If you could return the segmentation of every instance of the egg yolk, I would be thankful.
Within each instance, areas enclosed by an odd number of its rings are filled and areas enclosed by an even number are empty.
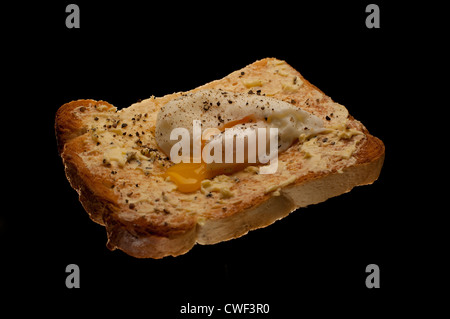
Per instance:
[[[188,193],[193,192],[201,188],[201,183],[203,180],[212,178],[218,175],[229,174],[245,168],[246,164],[239,163],[225,169],[215,170],[209,170],[206,163],[203,162],[199,163],[183,163],[183,162],[174,165],[167,169],[163,176],[164,178],[170,177],[170,180],[177,185],[177,190],[184,193]],[[227,128],[230,128],[236,125],[251,122],[254,120],[254,116],[250,115],[241,119],[229,122],[218,129],[222,132]],[[202,142],[202,150],[205,143]]]
[[[249,164],[243,163],[236,163],[226,168],[212,170],[208,168],[206,163],[202,162],[203,163],[181,163],[174,165],[166,170],[166,171],[163,175],[164,178],[170,177],[170,180],[177,185],[177,190],[184,193],[188,193],[193,192],[201,188],[201,182],[206,179],[214,178],[214,176],[231,174],[245,168]]]
[[[252,122],[255,119],[253,115],[249,115],[241,119],[232,121],[229,122],[218,128],[222,133],[226,128],[230,128],[236,125],[241,124]]]
[[[168,168],[163,177],[170,177],[171,181],[177,185],[177,190],[184,193],[194,192],[201,187],[201,181],[208,178],[207,169],[206,163],[202,162],[203,163],[180,163]]]

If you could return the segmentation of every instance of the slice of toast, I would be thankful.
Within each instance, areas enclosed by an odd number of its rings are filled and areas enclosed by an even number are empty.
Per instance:
[[[258,174],[258,166],[250,166],[231,175],[220,175],[202,182],[201,189],[192,193],[182,193],[176,190],[175,184],[163,176],[164,171],[173,164],[165,154],[160,151],[155,140],[155,127],[158,110],[171,99],[179,97],[184,93],[174,93],[158,98],[152,97],[120,110],[105,101],[83,100],[73,101],[60,107],[56,114],[55,127],[59,151],[64,164],[66,175],[71,185],[79,194],[79,199],[92,220],[106,227],[108,238],[107,247],[112,250],[118,248],[132,256],[142,258],[160,258],[171,255],[175,256],[188,252],[196,243],[213,244],[241,236],[254,229],[267,226],[300,207],[318,203],[351,190],[354,186],[370,184],[378,178],[384,159],[384,145],[380,140],[368,133],[367,129],[350,115],[345,107],[333,101],[321,91],[302,77],[300,73],[283,61],[272,58],[268,58],[256,62],[221,79],[208,83],[189,92],[205,89],[221,89],[225,91],[264,95],[288,102],[321,118],[326,128],[321,134],[305,139],[301,138],[285,152],[279,154],[277,173],[268,175]]]

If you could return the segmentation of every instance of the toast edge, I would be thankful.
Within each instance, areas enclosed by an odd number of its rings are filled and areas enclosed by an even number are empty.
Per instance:
[[[75,138],[86,133],[87,129],[86,125],[84,125],[83,118],[88,116],[94,112],[96,112],[96,105],[101,104],[105,106],[106,110],[111,110],[116,111],[116,108],[108,102],[102,100],[98,101],[90,99],[81,99],[79,100],[73,101],[63,104],[57,111],[55,117],[55,126],[54,126],[57,143],[58,153],[61,155],[66,143]],[[76,116],[75,110],[78,109],[79,111]]]

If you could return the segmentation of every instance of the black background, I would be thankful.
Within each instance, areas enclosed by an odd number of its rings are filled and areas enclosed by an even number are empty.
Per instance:
[[[376,1],[381,11],[381,29],[368,29],[365,25],[367,1],[296,3],[292,2],[214,3],[202,5],[187,2],[158,4],[128,1],[100,2],[76,1],[80,8],[81,29],[67,29],[65,25],[67,0],[54,4],[19,4],[5,13],[18,18],[7,20],[4,29],[7,43],[5,64],[14,70],[6,77],[20,105],[13,108],[9,121],[22,129],[9,139],[19,149],[19,153],[8,154],[6,160],[20,162],[22,178],[7,181],[19,192],[6,194],[5,201],[13,203],[1,214],[0,231],[6,262],[2,262],[2,282],[7,284],[9,295],[26,301],[27,307],[15,307],[20,312],[32,309],[58,313],[61,306],[69,312],[83,314],[86,310],[112,314],[122,311],[150,318],[172,318],[195,317],[179,314],[181,306],[187,304],[223,306],[228,303],[269,303],[271,314],[249,316],[256,318],[283,318],[300,315],[308,311],[363,316],[386,313],[388,308],[404,309],[400,296],[417,292],[424,279],[415,265],[423,259],[424,243],[411,225],[418,221],[414,211],[423,209],[419,201],[401,190],[415,187],[409,171],[417,164],[403,160],[410,147],[400,136],[407,118],[413,118],[414,107],[406,100],[415,72],[408,65],[411,41],[417,35],[418,27],[405,27],[404,17],[409,15],[408,6],[396,6],[386,1]],[[267,228],[254,231],[241,238],[211,246],[196,246],[186,255],[158,260],[140,260],[106,248],[106,234],[104,228],[90,221],[66,179],[61,161],[57,153],[53,124],[55,113],[61,105],[72,100],[88,98],[108,101],[119,108],[126,107],[140,99],[188,90],[224,76],[266,56],[285,60],[335,101],[346,106],[350,113],[386,144],[386,160],[379,179],[373,185],[356,188],[349,193],[297,211]],[[369,289],[365,287],[366,265],[376,263],[381,269],[381,289]],[[65,267],[72,262],[80,267],[80,289],[67,289]],[[213,318],[220,318],[224,314],[214,313]],[[10,165],[12,172],[18,166]]]

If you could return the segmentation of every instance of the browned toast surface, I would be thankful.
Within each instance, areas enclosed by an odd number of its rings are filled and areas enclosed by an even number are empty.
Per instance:
[[[372,136],[362,124],[349,115],[345,107],[335,102],[302,77],[300,73],[283,61],[268,58],[258,61],[219,80],[211,82],[193,90],[208,89],[221,89],[227,91],[270,96],[290,103],[321,118],[327,130],[311,138],[301,140],[279,155],[279,170],[274,174],[268,175],[258,174],[259,167],[253,165],[231,175],[221,175],[203,182],[201,190],[191,193],[182,193],[176,190],[175,184],[161,175],[173,164],[159,149],[154,137],[157,112],[164,104],[183,93],[173,93],[160,98],[152,97],[119,111],[112,105],[104,101],[80,100],[64,104],[56,114],[55,127],[59,149],[71,186],[78,191],[82,205],[93,220],[105,226],[108,234],[108,248],[118,248],[133,256],[157,258],[185,253],[196,243],[209,244],[241,236],[250,230],[268,225],[285,216],[297,208],[320,202],[351,190],[355,186],[369,184],[378,178],[384,160],[384,145],[380,140]]]

